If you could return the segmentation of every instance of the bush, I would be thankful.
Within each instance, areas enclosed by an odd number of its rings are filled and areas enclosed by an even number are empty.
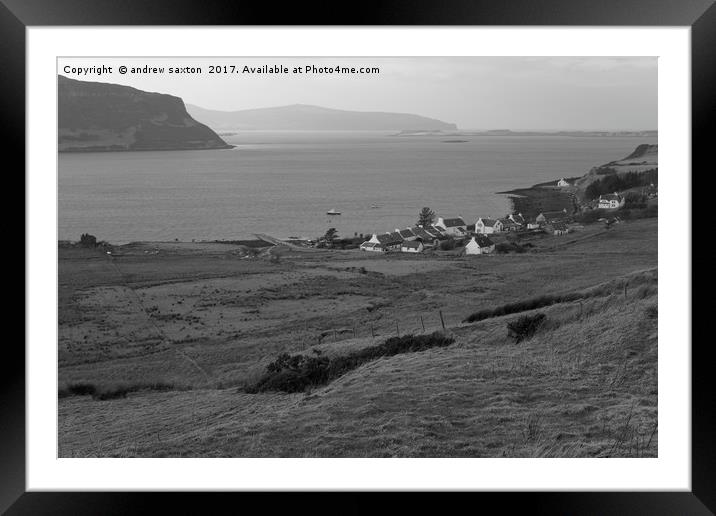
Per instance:
[[[456,244],[455,240],[451,237],[449,237],[449,238],[439,243],[440,250],[447,251],[455,249],[456,245]]]
[[[80,245],[84,247],[96,247],[97,245],[97,241],[96,237],[87,233],[83,233],[81,236],[80,241]]]
[[[267,366],[265,374],[255,384],[244,387],[244,392],[255,393],[270,391],[280,391],[290,393],[301,392],[312,386],[323,385],[364,364],[381,357],[391,356],[402,353],[422,351],[434,347],[444,347],[453,343],[454,339],[437,332],[430,335],[409,335],[389,338],[384,343],[362,349],[345,356],[341,356],[330,359],[322,356],[292,355],[283,353]]]
[[[517,344],[518,343],[534,335],[540,327],[545,322],[546,318],[545,314],[541,313],[538,313],[533,315],[528,315],[522,316],[517,319],[507,323],[508,337],[514,338]]]

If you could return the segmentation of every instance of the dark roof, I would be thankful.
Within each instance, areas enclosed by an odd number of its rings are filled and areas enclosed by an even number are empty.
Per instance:
[[[489,247],[495,244],[494,243],[487,235],[485,235],[481,234],[477,234],[474,238],[479,247]]]
[[[436,238],[435,236],[431,234],[423,228],[417,227],[413,227],[415,228],[411,228],[411,230],[416,237],[420,239],[427,240],[432,240]]]
[[[566,231],[567,229],[567,227],[565,223],[561,222],[556,222],[552,224],[551,223],[551,227],[555,230]]]
[[[484,226],[486,226],[490,227],[494,226],[497,221],[496,219],[485,218],[481,218],[477,220],[481,220]]]
[[[519,224],[524,224],[525,220],[525,218],[520,214],[511,214],[510,216],[513,221]]]
[[[405,238],[409,238],[415,236],[411,229],[407,229],[403,230],[400,230],[399,233],[401,237]]]
[[[476,228],[476,225],[474,224],[469,224],[471,225],[467,225],[467,231],[472,231],[474,232]]]
[[[442,239],[446,238],[446,237],[441,230],[433,225],[432,225],[427,228],[425,228],[427,232],[434,236],[435,238]]]
[[[393,245],[402,242],[402,240],[397,233],[386,233],[384,234],[377,235],[377,238],[380,243],[384,245]]]
[[[541,215],[547,220],[560,219],[566,217],[566,212],[564,211],[546,211],[539,214]]]
[[[458,218],[443,219],[443,224],[447,227],[451,227],[464,226],[466,225],[463,219],[458,217]]]
[[[406,241],[401,244],[402,247],[411,248],[419,248],[422,243],[419,241]]]

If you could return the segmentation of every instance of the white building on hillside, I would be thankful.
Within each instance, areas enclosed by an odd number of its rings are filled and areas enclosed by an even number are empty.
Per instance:
[[[466,232],[467,225],[461,217],[444,219],[440,216],[437,221],[434,225],[438,228],[442,230],[445,234],[458,237],[463,236]]]
[[[495,244],[486,235],[478,234],[471,238],[471,239],[465,246],[465,254],[469,255],[488,254],[493,253],[495,249]]]
[[[483,234],[491,234],[500,232],[503,230],[503,226],[501,222],[497,219],[485,218],[478,218],[475,224],[475,229],[476,233]]]
[[[616,193],[610,194],[600,195],[599,199],[599,203],[598,207],[601,209],[616,209],[624,206],[625,198]]]
[[[564,178],[561,178],[557,183],[557,186],[560,187],[567,187],[572,185]]]

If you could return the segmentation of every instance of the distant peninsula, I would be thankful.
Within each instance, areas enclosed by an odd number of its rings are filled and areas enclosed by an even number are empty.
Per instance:
[[[187,111],[193,116],[203,121],[216,130],[232,129],[243,130],[334,130],[428,131],[438,130],[453,131],[458,130],[455,124],[413,114],[384,112],[372,112],[341,110],[302,104],[295,104],[284,106],[234,111],[222,111],[210,110],[187,104]]]
[[[581,131],[577,130],[571,131],[514,131],[506,129],[488,130],[481,131],[475,130],[450,131],[442,130],[406,130],[398,131],[395,136],[425,136],[448,137],[489,136],[544,136],[569,137],[658,137],[658,130],[631,131]]]
[[[153,150],[226,149],[231,147],[210,128],[194,119],[186,110],[182,99],[172,95],[142,91],[131,87],[114,84],[73,80],[60,75],[58,79],[58,152],[138,151]]]

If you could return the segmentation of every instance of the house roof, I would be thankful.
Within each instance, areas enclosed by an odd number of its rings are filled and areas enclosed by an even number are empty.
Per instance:
[[[524,224],[525,222],[525,218],[520,214],[512,214],[508,217],[517,224]]]
[[[413,227],[415,228],[410,228],[414,235],[419,238],[425,240],[432,240],[436,237],[423,228],[417,227]]]
[[[471,231],[474,232],[476,228],[476,225],[474,224],[469,224],[471,225],[467,225],[467,231]]]
[[[408,228],[409,229],[400,230],[399,233],[401,237],[405,238],[409,238],[415,236],[415,235],[412,230]]]
[[[493,227],[498,221],[499,220],[487,218],[479,218],[478,221],[482,221],[483,225],[489,227]]]
[[[427,228],[425,228],[425,230],[436,238],[441,239],[445,238],[445,236],[440,229],[432,225]]]
[[[443,219],[443,224],[447,227],[451,227],[464,226],[466,225],[463,219],[459,217],[455,218]]]
[[[392,245],[403,242],[398,233],[385,233],[376,236],[380,244],[387,245]]]
[[[617,194],[608,194],[604,195],[600,195],[599,201],[603,201],[602,200],[610,201],[614,200],[615,201],[620,201],[621,197]]]
[[[566,231],[567,229],[567,227],[565,223],[561,222],[556,222],[552,224],[551,223],[551,227],[555,230]]]
[[[479,234],[474,237],[475,241],[479,247],[483,248],[484,247],[489,247],[495,244],[494,243],[487,235],[485,235]]]
[[[566,217],[566,212],[564,211],[548,211],[540,213],[545,219],[549,220],[554,219],[558,219]]]
[[[410,248],[414,248],[418,249],[422,244],[421,242],[417,241],[406,241],[401,244],[402,247]]]

